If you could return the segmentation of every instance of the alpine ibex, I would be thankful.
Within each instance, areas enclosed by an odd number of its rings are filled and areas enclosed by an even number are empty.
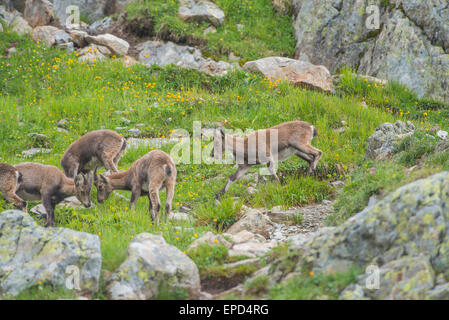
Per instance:
[[[91,207],[90,195],[93,182],[93,174],[89,173],[88,175],[78,174],[74,180],[66,177],[58,168],[54,166],[28,162],[14,165],[15,168],[19,171],[22,176],[22,181],[16,193],[25,200],[29,201],[42,200],[45,209],[47,214],[46,226],[53,226],[54,222],[54,212],[55,206],[67,197],[74,196],[86,207]]]
[[[167,191],[165,213],[168,214],[171,209],[176,180],[177,171],[173,160],[169,155],[162,151],[158,150],[153,150],[135,161],[127,171],[114,173],[104,176],[95,174],[94,179],[94,183],[97,188],[97,201],[103,204],[114,190],[126,190],[132,192],[130,204],[131,209],[135,208],[136,202],[142,194],[149,197],[149,210],[153,221],[158,225],[160,218],[160,206],[159,191],[164,187]]]
[[[72,179],[80,173],[87,173],[94,170],[99,167],[102,166],[110,172],[118,172],[117,167],[119,161],[126,147],[126,140],[117,133],[111,130],[96,130],[86,134],[71,144],[65,152],[61,160],[61,166],[66,176]]]
[[[23,177],[19,171],[11,165],[2,163],[0,163],[0,192],[5,200],[8,202],[13,203],[16,208],[25,212],[27,212],[27,203],[16,194],[16,193],[22,182]]]
[[[306,122],[300,121],[292,121],[283,123],[267,129],[257,130],[245,137],[239,137],[227,134],[221,129],[215,130],[213,154],[216,156],[220,150],[222,156],[226,150],[231,151],[237,161],[238,167],[237,171],[229,178],[226,184],[223,188],[215,197],[217,199],[225,193],[233,183],[244,175],[253,165],[260,164],[267,164],[269,171],[278,182],[279,180],[275,170],[275,162],[284,160],[293,155],[300,157],[309,163],[308,173],[312,174],[316,168],[318,162],[323,152],[311,146],[311,142],[314,137],[318,135],[316,128],[312,125]]]

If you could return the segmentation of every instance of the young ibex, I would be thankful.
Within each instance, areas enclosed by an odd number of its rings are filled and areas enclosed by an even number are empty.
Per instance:
[[[76,196],[79,201],[86,207],[91,207],[90,195],[93,182],[93,174],[89,173],[88,175],[78,174],[74,180],[66,177],[57,167],[49,165],[45,165],[37,163],[21,163],[13,166],[18,170],[22,176],[22,182],[19,187],[17,194],[25,200],[29,201],[42,200],[45,209],[47,214],[46,226],[53,226],[54,222],[54,210],[56,205],[66,198],[72,196]]]
[[[8,202],[13,203],[16,208],[25,212],[27,212],[27,203],[16,194],[22,182],[23,177],[19,171],[11,165],[2,163],[0,163],[0,192],[5,200]]]
[[[117,167],[119,161],[126,147],[126,140],[116,132],[109,130],[96,130],[86,134],[71,144],[65,152],[61,160],[61,166],[66,176],[73,179],[75,177],[80,173],[87,173],[94,170],[98,167],[102,166],[110,172],[118,172]]]
[[[238,137],[227,134],[221,129],[216,130],[214,141],[214,151],[215,156],[220,150],[222,155],[228,150],[232,152],[237,161],[238,167],[237,171],[229,178],[226,184],[223,188],[215,197],[217,199],[225,193],[233,183],[244,175],[253,165],[260,164],[267,164],[269,171],[278,182],[279,180],[275,170],[275,162],[284,160],[293,155],[300,157],[309,163],[308,174],[313,173],[323,152],[311,146],[311,142],[314,137],[318,135],[317,131],[314,126],[306,122],[300,121],[291,121],[266,129],[258,130],[245,137]]]
[[[149,210],[153,221],[158,225],[160,218],[160,205],[159,192],[164,186],[167,191],[165,210],[166,215],[170,212],[173,198],[176,180],[177,170],[172,158],[164,152],[159,150],[153,150],[135,161],[129,169],[123,172],[113,173],[106,176],[102,175],[98,176],[95,174],[94,179],[94,183],[97,188],[97,201],[101,203],[105,202],[114,190],[126,190],[132,192],[130,204],[130,208],[135,208],[136,202],[142,194],[149,197]]]

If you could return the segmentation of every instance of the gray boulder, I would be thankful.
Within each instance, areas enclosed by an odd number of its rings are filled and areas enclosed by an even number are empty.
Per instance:
[[[9,25],[10,30],[13,32],[15,32],[20,35],[26,35],[31,33],[32,29],[31,27],[25,19],[18,15],[14,17],[14,18]]]
[[[345,289],[340,296],[341,299],[363,299],[398,300],[423,299],[430,295],[434,296],[439,295],[444,291],[439,288],[432,290],[435,283],[434,272],[428,258],[424,256],[416,257],[411,257],[408,256],[392,261],[382,266],[379,270],[379,287],[371,287],[369,284],[368,275],[361,276],[357,285],[353,285]],[[429,291],[433,291],[431,294]]]
[[[51,23],[54,19],[53,12],[53,7],[52,3],[47,0],[27,0],[25,4],[24,17],[33,28],[39,26],[47,25]]]
[[[0,295],[10,295],[14,296],[25,290],[41,283],[47,285],[69,289],[74,289],[77,293],[94,294],[98,289],[102,259],[101,261],[100,241],[98,236],[63,228],[45,228],[40,226],[28,215],[20,211],[12,210],[0,213]]]
[[[224,12],[214,3],[206,0],[181,0],[178,12],[179,17],[184,20],[207,21],[216,26],[220,25],[223,23],[225,16]]]
[[[408,136],[413,134],[415,129],[414,125],[410,122],[405,123],[399,120],[394,123],[385,123],[375,129],[375,131],[368,139],[368,141],[365,154],[365,158],[369,159],[378,160],[385,160],[392,155],[399,141],[404,138]]]
[[[77,50],[78,58],[78,60],[82,62],[86,62],[90,63],[99,61],[103,60],[107,56],[113,55],[112,54],[112,52],[106,47],[93,44],[90,44],[90,45],[81,49]]]
[[[39,26],[33,29],[31,34],[34,40],[45,43],[48,46],[57,45],[65,43],[71,42],[71,36],[64,31],[53,26],[49,26]]]
[[[235,235],[244,230],[251,232],[255,234],[259,234],[268,239],[270,234],[274,227],[272,222],[268,216],[264,214],[260,211],[256,209],[250,209],[244,214],[238,221],[228,228],[227,233]]]
[[[43,154],[50,153],[51,153],[52,150],[51,149],[41,148],[31,148],[26,150],[25,150],[21,152],[21,155],[25,158],[30,158],[35,156],[35,155],[43,153]]]
[[[137,299],[142,300],[155,299],[159,296],[161,287],[173,294],[187,294],[187,297],[192,298],[198,297],[200,292],[200,281],[198,269],[192,260],[175,247],[166,243],[162,236],[145,233],[136,236],[129,245],[127,258],[111,277],[108,282],[107,289],[108,297],[112,299],[124,300]]]
[[[244,71],[259,73],[272,80],[272,81],[289,79],[287,80],[295,85],[318,89],[327,92],[332,91],[333,87],[333,80],[329,72],[326,67],[314,65],[308,62],[282,57],[269,57],[247,62],[243,67]]]
[[[121,56],[125,56],[128,52],[130,46],[128,42],[111,34],[103,34],[96,36],[86,36],[85,39],[88,43],[106,47],[114,54]]]
[[[139,52],[139,61],[146,65],[157,65],[162,66],[172,64],[186,68],[193,69],[213,75],[224,75],[228,73],[228,71],[234,68],[232,65],[226,62],[222,61],[217,62],[209,58],[205,59],[202,55],[200,50],[189,46],[183,46],[175,44],[171,42],[153,41],[147,41],[136,46],[136,48]]]
[[[105,18],[98,20],[93,23],[88,27],[88,31],[92,33],[103,33],[113,26],[114,24],[114,19],[111,17],[105,17]]]

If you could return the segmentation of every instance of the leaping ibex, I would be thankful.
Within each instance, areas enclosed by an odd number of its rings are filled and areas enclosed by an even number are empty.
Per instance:
[[[215,197],[217,199],[225,193],[233,183],[244,175],[253,165],[260,164],[267,164],[269,171],[278,182],[279,180],[275,168],[275,162],[285,160],[294,154],[309,163],[308,173],[312,174],[316,168],[318,162],[322,155],[322,151],[311,146],[311,142],[314,137],[318,135],[316,128],[312,125],[303,121],[292,121],[283,123],[267,129],[258,130],[245,137],[239,137],[227,134],[221,128],[215,131],[213,152],[216,156],[220,151],[222,155],[226,150],[231,151],[234,156],[237,160],[238,168],[236,172],[229,178],[226,184]]]

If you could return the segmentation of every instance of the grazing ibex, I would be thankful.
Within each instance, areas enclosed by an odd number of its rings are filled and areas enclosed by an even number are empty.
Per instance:
[[[225,193],[233,183],[244,175],[253,165],[260,164],[267,164],[269,171],[278,182],[279,180],[275,170],[275,162],[284,160],[293,155],[300,157],[309,163],[308,174],[313,173],[323,152],[311,146],[311,142],[314,137],[318,135],[317,131],[314,126],[306,122],[300,121],[292,121],[283,123],[267,129],[258,130],[245,137],[238,137],[227,134],[221,129],[216,130],[214,138],[214,147],[213,152],[215,156],[219,151],[223,155],[227,149],[231,151],[237,161],[238,167],[237,171],[229,178],[226,184],[223,188],[215,197],[217,199]]]
[[[25,212],[27,212],[27,203],[16,194],[16,193],[22,182],[23,178],[21,174],[17,169],[12,166],[8,164],[0,163],[0,192],[5,200],[8,202],[13,203],[16,208]]]
[[[117,165],[126,147],[126,140],[117,133],[111,130],[96,130],[86,134],[71,144],[65,152],[61,160],[61,166],[63,169],[66,176],[73,179],[75,177],[80,173],[87,173],[94,170],[98,167],[102,166],[111,172],[118,172]]]
[[[130,204],[130,208],[135,208],[136,202],[142,194],[149,197],[149,210],[153,221],[158,225],[160,218],[160,204],[159,193],[160,189],[165,188],[167,192],[165,210],[166,215],[170,212],[173,198],[176,180],[177,170],[172,158],[164,152],[159,150],[153,150],[135,161],[128,170],[107,175],[94,176],[94,183],[97,188],[97,201],[103,204],[114,190],[126,190],[132,192]]]
[[[13,165],[19,171],[22,176],[22,182],[19,187],[17,194],[25,200],[30,201],[42,200],[45,209],[47,214],[46,226],[53,226],[54,222],[54,212],[55,206],[67,197],[74,196],[86,207],[91,207],[90,195],[93,182],[93,174],[89,173],[88,175],[78,174],[74,180],[66,177],[57,167],[49,165],[45,165],[37,163],[29,163],[31,162]]]

